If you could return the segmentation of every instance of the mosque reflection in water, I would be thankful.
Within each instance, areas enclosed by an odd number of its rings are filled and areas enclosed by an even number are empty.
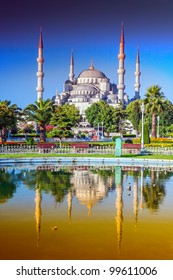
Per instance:
[[[9,167],[1,168],[0,173],[0,221],[1,259],[172,259],[173,253],[173,244],[172,240],[173,230],[172,216],[173,212],[173,190],[172,186],[173,174],[172,170],[164,170],[157,167],[150,168],[118,166],[114,167],[106,166],[48,166],[44,165],[31,169],[22,167],[14,169]]]

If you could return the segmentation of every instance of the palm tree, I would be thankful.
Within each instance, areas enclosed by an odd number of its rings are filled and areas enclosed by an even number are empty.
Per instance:
[[[28,117],[28,120],[33,121],[35,121],[39,127],[40,135],[40,142],[46,142],[46,125],[49,124],[50,120],[52,116],[53,108],[53,103],[51,99],[44,100],[40,99],[39,101],[35,101],[35,103],[33,104],[29,104],[24,110]]]
[[[163,92],[161,92],[161,87],[158,86],[160,85],[154,85],[149,88],[147,88],[147,92],[145,93],[145,97],[144,102],[146,105],[146,112],[152,115],[152,121],[151,136],[152,138],[156,138],[156,117],[159,113],[163,111],[165,106],[164,101],[165,103],[165,97]]]

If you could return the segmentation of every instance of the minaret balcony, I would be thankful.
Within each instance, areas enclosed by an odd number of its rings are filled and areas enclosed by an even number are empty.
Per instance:
[[[135,71],[135,76],[140,76],[141,74],[141,72],[139,71]]]
[[[119,53],[118,56],[119,61],[120,60],[124,60],[126,56],[124,53]]]
[[[36,91],[39,92],[43,92],[44,91],[44,87],[40,86],[38,86],[37,88],[36,86]]]
[[[125,69],[121,68],[120,67],[117,71],[118,74],[125,74]]]
[[[39,79],[40,76],[41,78],[44,77],[44,73],[42,72],[37,72],[36,75]]]
[[[117,87],[118,90],[124,90],[125,89],[125,85],[123,84],[118,84]]]
[[[44,62],[44,58],[40,57],[38,57],[37,60],[38,63],[43,63]]]

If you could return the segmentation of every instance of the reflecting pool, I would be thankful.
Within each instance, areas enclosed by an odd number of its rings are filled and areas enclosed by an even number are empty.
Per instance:
[[[5,166],[0,168],[0,259],[53,259],[70,259],[74,260],[81,259],[99,260],[128,259],[147,259],[162,260],[173,259],[173,171],[168,168],[155,167],[147,168],[135,166],[103,166],[53,165],[26,165],[20,166]]]

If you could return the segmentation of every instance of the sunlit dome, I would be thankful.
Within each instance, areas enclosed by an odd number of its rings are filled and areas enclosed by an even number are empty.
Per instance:
[[[83,71],[79,74],[78,78],[103,78],[101,79],[106,78],[105,74],[102,72],[94,68],[95,67],[91,65],[89,69]]]

